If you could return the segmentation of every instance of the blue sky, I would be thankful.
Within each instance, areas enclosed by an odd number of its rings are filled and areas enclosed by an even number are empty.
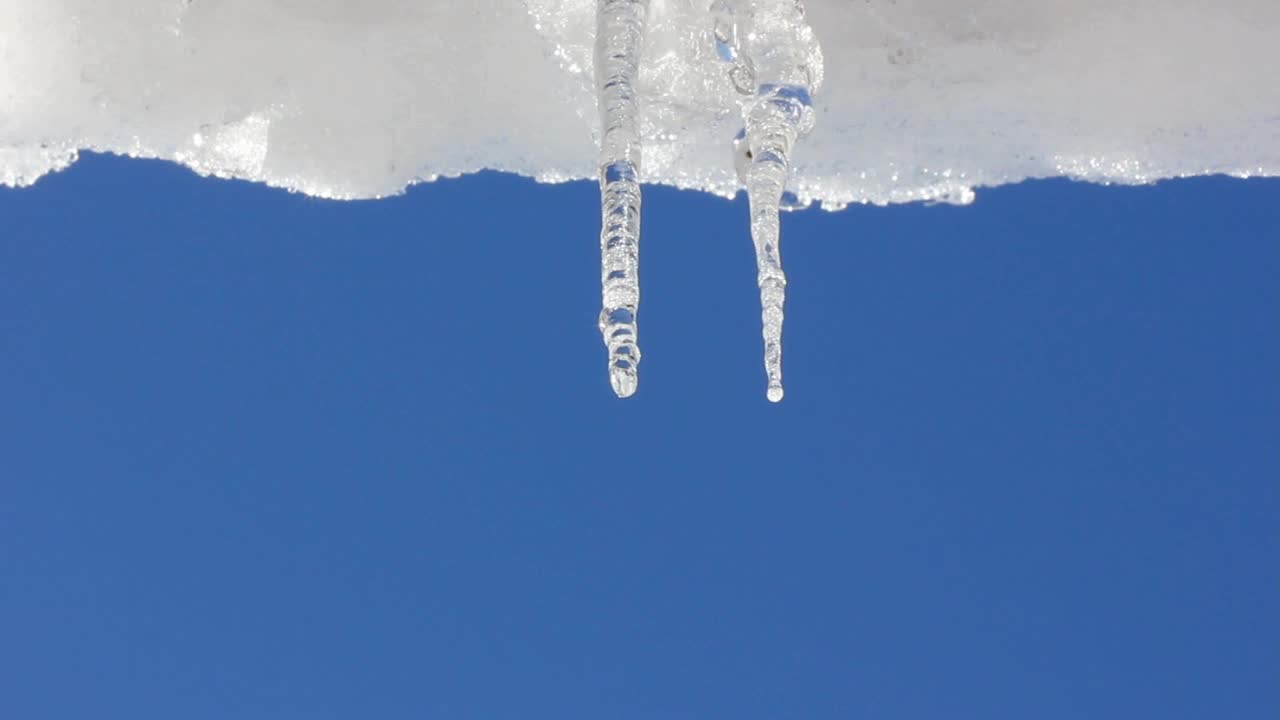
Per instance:
[[[641,390],[627,402],[611,396],[595,321],[599,303],[596,188],[587,182],[551,187],[492,173],[424,186],[383,202],[337,203],[206,178],[164,163],[91,156],[31,189],[0,191],[0,718],[276,719],[280,718],[584,719],[1275,718],[1280,711],[1280,464],[1279,181],[1208,178],[1121,189],[1048,181],[980,192],[972,207],[857,208],[786,215],[782,250],[789,275],[785,402],[765,402],[754,266],[744,204],[657,187],[645,191]]]

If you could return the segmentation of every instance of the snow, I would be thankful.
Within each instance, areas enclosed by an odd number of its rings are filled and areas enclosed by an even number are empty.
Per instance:
[[[169,159],[208,175],[243,178],[314,195],[339,198],[375,197],[398,193],[411,183],[490,168],[556,181],[597,176],[599,123],[591,74],[595,24],[593,0],[112,0],[0,0],[0,183],[23,186],[67,165],[84,149]],[[1133,183],[1196,174],[1275,175],[1280,171],[1280,4],[1273,0],[807,0],[808,19],[824,49],[825,77],[815,101],[816,129],[796,148],[790,188],[802,199],[834,208],[850,202],[970,201],[974,188],[1058,175],[1094,181]],[[643,180],[730,195],[741,189],[731,145],[741,122],[737,96],[716,53],[706,1],[654,0],[641,65]]]

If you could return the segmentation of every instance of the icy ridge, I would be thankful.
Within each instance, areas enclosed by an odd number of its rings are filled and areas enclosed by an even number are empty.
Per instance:
[[[396,194],[412,183],[491,168],[555,182],[597,176],[600,126],[592,77],[594,0],[474,0],[464,3],[411,0],[118,0],[0,1],[0,183],[23,186],[71,163],[85,149],[172,160],[207,175],[243,178],[318,196],[352,198]],[[1166,0],[892,0],[807,0],[807,18],[825,52],[826,85],[815,101],[816,126],[792,159],[788,187],[800,200],[835,208],[851,202],[970,201],[974,188],[1058,175],[1100,182],[1138,183],[1197,174],[1276,175],[1280,169],[1280,3],[1264,0],[1171,3]],[[741,119],[735,89],[716,56],[708,1],[651,0],[639,82],[640,180],[729,195],[743,189],[729,149]]]

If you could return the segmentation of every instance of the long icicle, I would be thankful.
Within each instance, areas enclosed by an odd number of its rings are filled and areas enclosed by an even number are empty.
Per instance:
[[[802,0],[718,0],[711,6],[718,52],[724,60],[734,63],[729,75],[740,92],[749,97],[743,105],[744,128],[736,142],[741,178],[747,189],[750,211],[750,229],[757,260],[768,401],[777,402],[783,398],[782,373],[782,335],[786,283],[780,256],[780,211],[795,143],[814,125],[811,94],[822,80],[822,56],[810,27],[805,23]]]
[[[600,180],[602,217],[600,240],[601,250],[602,308],[599,319],[599,328],[607,348],[610,382],[617,396],[624,399],[637,390],[640,351],[637,341],[637,314],[639,299],[638,262],[641,204],[639,178],[641,142],[638,124],[638,99],[637,84],[640,55],[650,0],[598,0],[595,54],[595,75],[601,124]]]
[[[751,165],[748,170],[747,186],[750,217],[750,230],[756,254],[758,272],[757,281],[760,295],[764,359],[767,381],[767,400],[778,403],[783,397],[782,374],[782,331],[784,312],[786,277],[782,267],[779,244],[780,236],[780,205],[788,170],[788,156],[786,152],[767,150],[753,142]],[[777,138],[779,147],[786,142],[784,138]]]

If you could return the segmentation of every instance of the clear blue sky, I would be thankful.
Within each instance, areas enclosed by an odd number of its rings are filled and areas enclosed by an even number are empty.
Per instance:
[[[1125,719],[1275,720],[1280,714],[1280,180],[1195,179],[1142,188],[1105,188],[1053,181],[980,192],[973,207],[863,208],[785,216],[783,250],[789,277],[785,402],[765,402],[754,266],[743,204],[653,187],[645,194],[641,390],[628,402],[611,396],[595,321],[599,301],[596,189],[586,182],[550,188],[494,173],[415,188],[402,198],[344,204],[204,178],[167,164],[92,156],[29,190],[0,192],[0,718],[18,720],[424,719],[436,720]]]

